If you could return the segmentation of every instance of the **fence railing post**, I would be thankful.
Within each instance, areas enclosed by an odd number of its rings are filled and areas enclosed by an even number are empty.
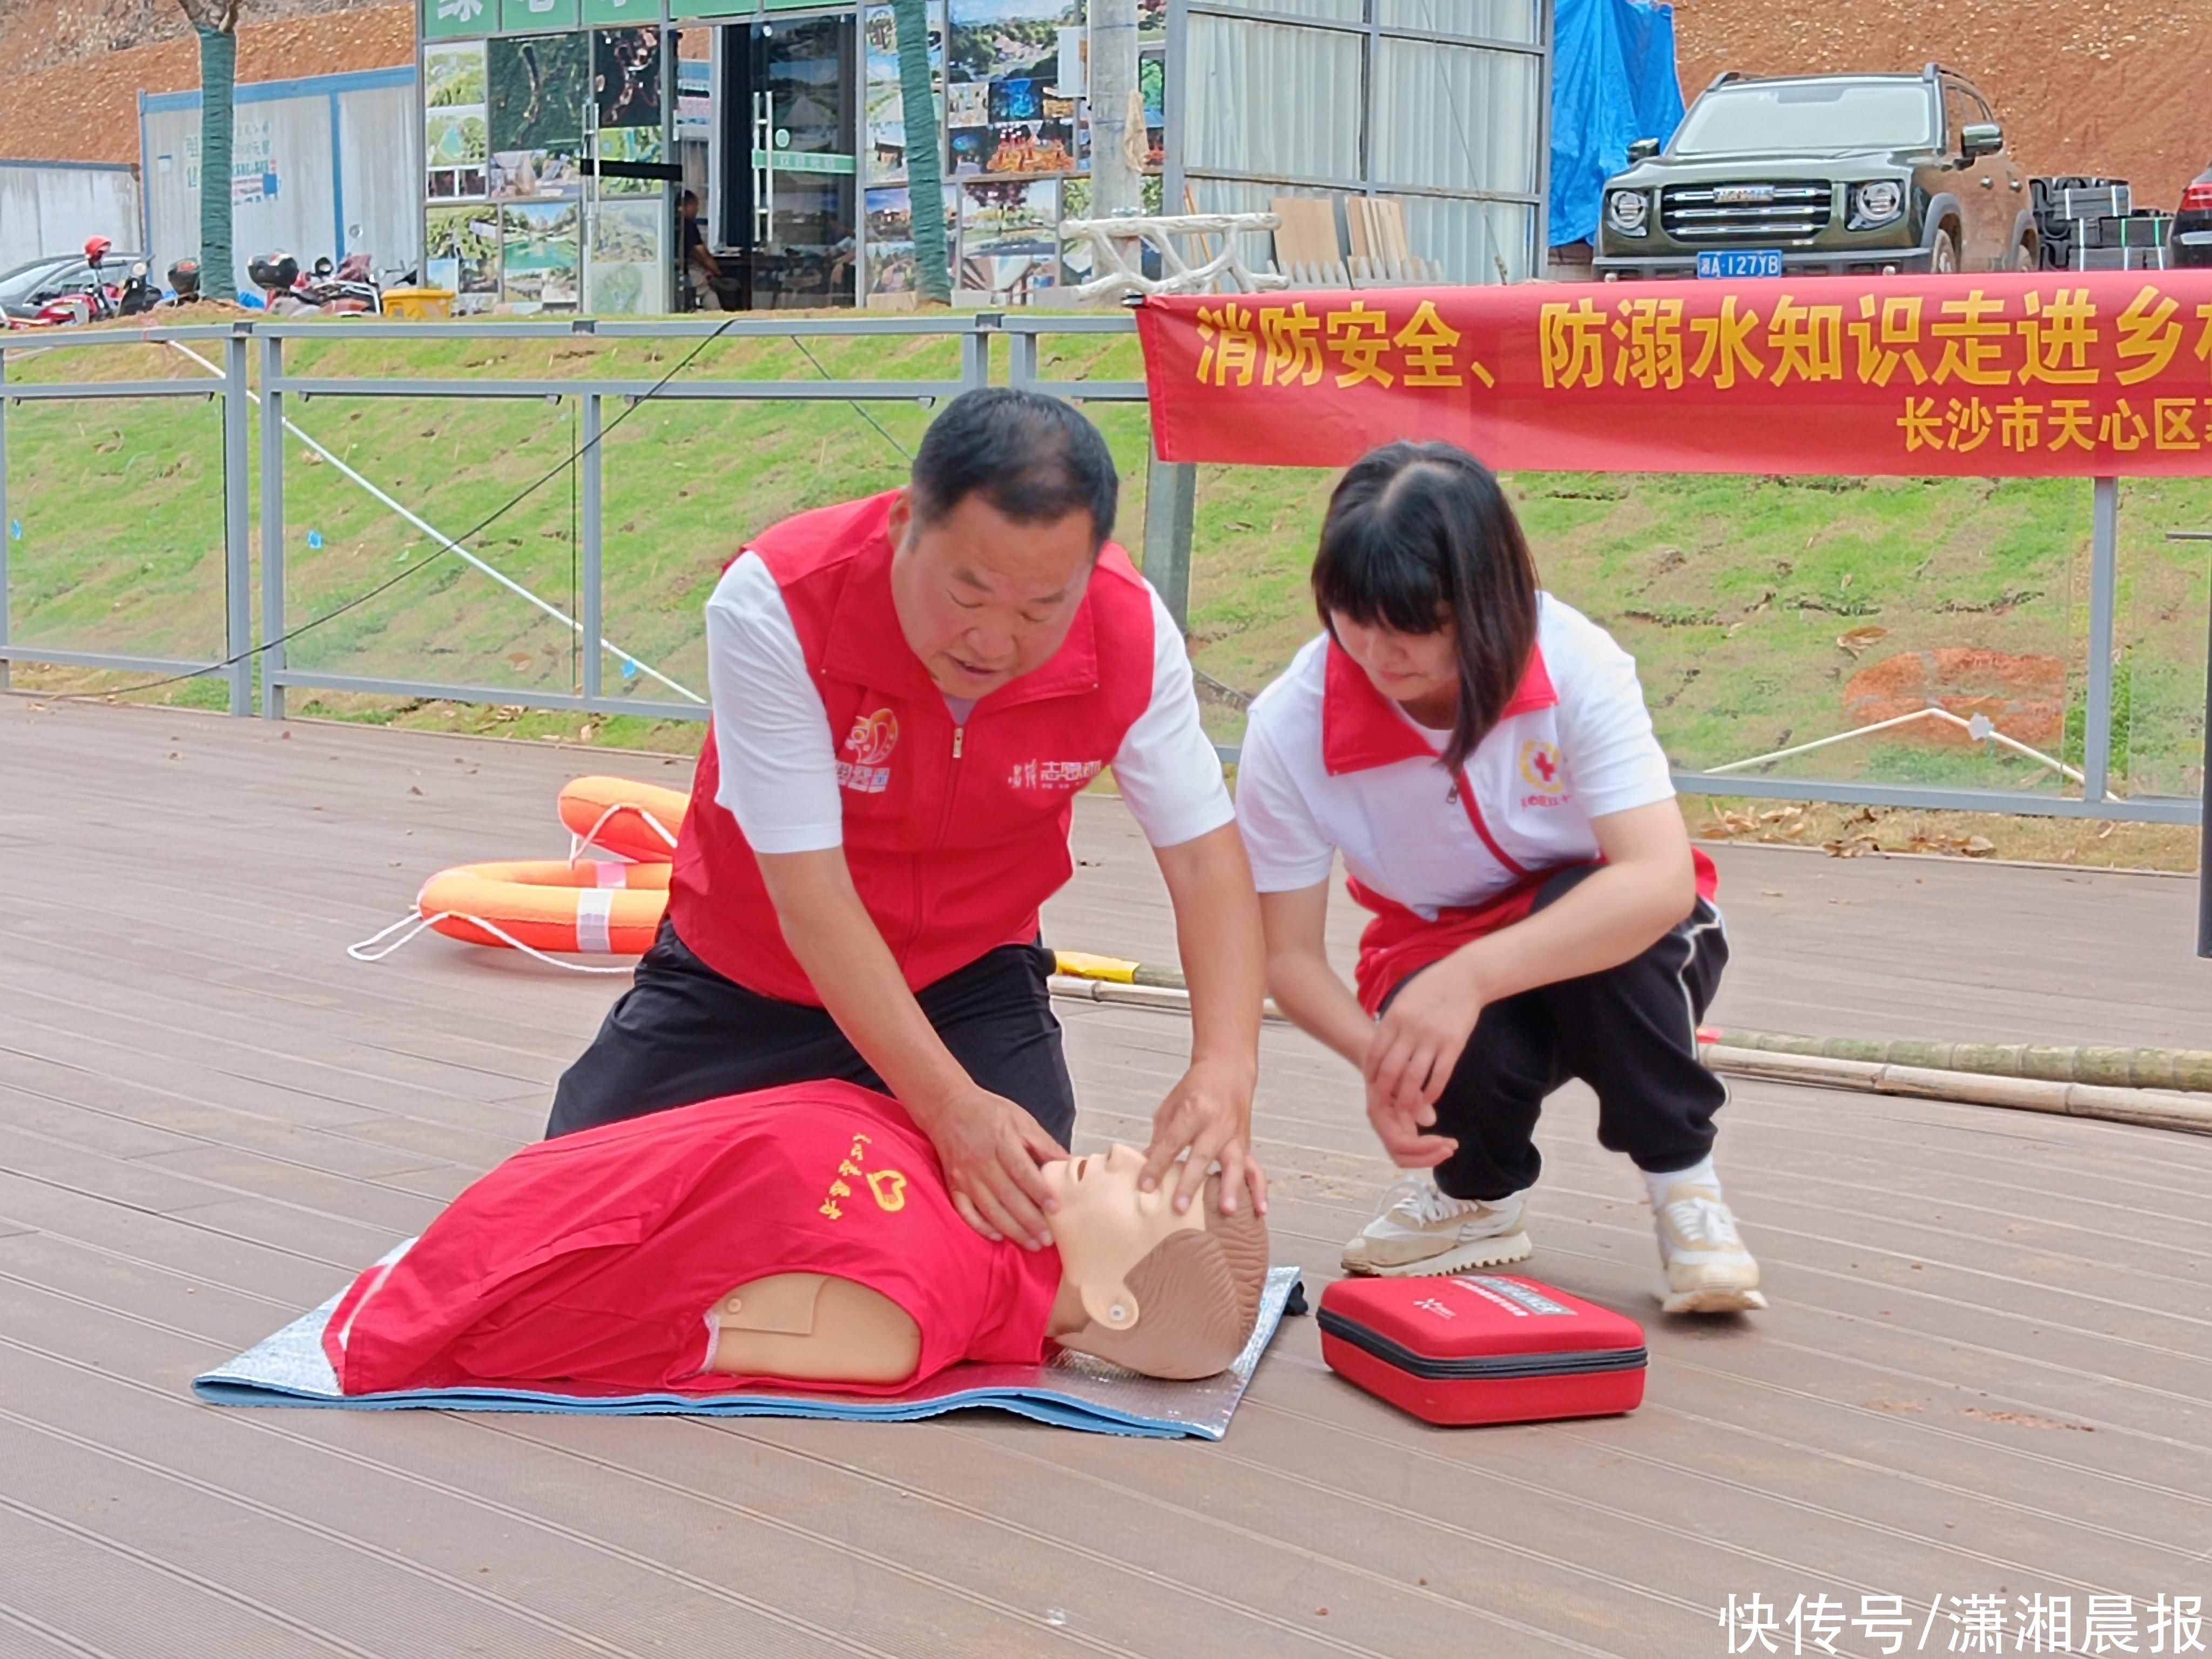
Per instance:
[[[224,441],[226,585],[226,657],[230,684],[229,712],[233,717],[250,717],[253,708],[253,677],[249,477],[250,474],[247,366],[252,324],[240,323],[225,343]]]
[[[989,386],[992,337],[998,331],[1001,318],[1000,313],[980,312],[972,316],[969,331],[962,337],[962,379],[965,388],[971,390]]]
[[[281,721],[284,717],[284,690],[274,677],[285,665],[283,578],[283,396],[277,387],[283,368],[283,342],[277,336],[261,336],[261,423],[260,428],[262,595],[262,710],[264,719]]]
[[[587,390],[580,397],[580,619],[582,652],[581,692],[587,707],[596,702],[602,692],[602,641],[604,632],[602,481],[600,444],[603,410],[599,394]]]
[[[1015,390],[1026,390],[1037,380],[1038,338],[1034,333],[1017,331],[1009,335],[1010,362],[1008,385]]]
[[[2094,481],[2087,680],[2083,751],[2084,799],[2094,803],[2108,799],[2112,752],[2117,575],[2117,515],[2118,480],[2101,476]]]
[[[0,691],[9,687],[11,662],[4,653],[9,642],[9,544],[13,538],[13,522],[8,512],[5,375],[5,352],[0,349]]]
[[[1144,533],[1143,574],[1161,597],[1179,629],[1188,634],[1190,568],[1194,532],[1196,465],[1164,462],[1155,458],[1149,461]]]
[[[2200,781],[2200,854],[2198,873],[2198,918],[2196,952],[2200,958],[2212,958],[2212,609],[2208,609],[2208,646],[2203,768]]]

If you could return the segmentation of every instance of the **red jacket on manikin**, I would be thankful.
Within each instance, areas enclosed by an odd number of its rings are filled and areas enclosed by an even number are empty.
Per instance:
[[[776,580],[824,706],[839,761],[844,851],[858,892],[913,988],[919,990],[1000,946],[1036,938],[1040,906],[1073,874],[1068,838],[1073,795],[1109,763],[1152,698],[1154,673],[1153,611],[1148,589],[1120,546],[1105,545],[1067,638],[1048,661],[979,701],[964,725],[956,725],[941,690],[906,643],[891,599],[889,494],[788,519],[749,544]],[[720,974],[763,995],[815,1006],[822,1000],[787,945],[753,853],[734,817],[717,801],[720,762],[710,730],[675,855],[669,915],[684,944]]]
[[[847,1391],[892,1394],[963,1359],[1031,1364],[1040,1359],[1060,1268],[1058,1254],[984,1240],[956,1214],[933,1147],[895,1101],[853,1085],[832,1080],[732,1096],[595,1127],[526,1147],[468,1187],[396,1263],[364,1271],[343,1297],[325,1328],[324,1348],[347,1395],[498,1383],[570,1394],[720,1392],[763,1381],[711,1371],[708,1310],[742,1282],[778,1273],[814,1272],[849,1279],[885,1295],[915,1318],[923,1340],[916,1376],[897,1385],[836,1384]]]

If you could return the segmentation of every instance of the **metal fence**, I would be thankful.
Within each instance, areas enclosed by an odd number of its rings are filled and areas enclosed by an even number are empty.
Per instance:
[[[0,538],[0,685],[12,660],[228,680],[230,713],[253,714],[258,662],[260,714],[281,720],[292,688],[660,718],[704,718],[704,702],[664,675],[678,698],[643,697],[605,684],[609,654],[629,673],[636,660],[605,639],[604,441],[609,403],[773,402],[929,404],[993,382],[1004,340],[1006,382],[1090,403],[1143,404],[1144,381],[1048,379],[1040,347],[1051,336],[1129,335],[1127,316],[980,313],[930,316],[618,321],[581,319],[503,323],[268,322],[143,331],[86,331],[41,337],[31,351],[96,351],[151,342],[198,353],[205,375],[188,380],[9,379],[8,361],[27,349],[0,343],[0,523],[8,524],[8,408],[31,401],[129,398],[217,398],[222,411],[224,651],[221,659],[179,659],[13,641],[9,632],[8,539]],[[575,399],[576,578],[573,615],[547,603],[386,493],[352,474],[395,514],[527,600],[584,647],[572,690],[331,671],[289,662],[287,643],[301,622],[287,601],[287,433],[325,462],[350,468],[292,421],[292,406],[309,399]],[[957,347],[957,372],[927,379],[759,380],[483,375],[454,380],[295,373],[286,364],[293,342],[504,342],[578,338],[697,345],[710,339],[936,339]],[[2204,817],[2197,799],[2114,796],[2113,730],[2118,574],[2117,480],[2094,483],[2080,794],[1810,777],[1676,772],[1677,788],[1698,794],[2187,823]],[[1143,541],[1145,569],[1179,620],[1187,615],[1197,469],[1151,463]],[[251,555],[249,405],[259,403],[259,620],[257,647],[252,611],[255,574]]]

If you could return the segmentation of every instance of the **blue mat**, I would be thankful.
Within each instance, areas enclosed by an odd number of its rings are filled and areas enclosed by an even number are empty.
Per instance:
[[[339,1298],[334,1297],[228,1363],[196,1378],[191,1387],[199,1399],[220,1406],[448,1410],[633,1414],[807,1417],[852,1420],[911,1420],[961,1409],[993,1407],[1061,1427],[1123,1436],[1220,1439],[1300,1280],[1297,1268],[1279,1266],[1270,1272],[1253,1337],[1232,1368],[1213,1378],[1182,1382],[1146,1378],[1063,1350],[1039,1365],[965,1364],[951,1368],[915,1390],[896,1396],[862,1396],[778,1389],[704,1395],[664,1393],[595,1396],[512,1388],[473,1387],[347,1396],[340,1392],[322,1346],[323,1330]],[[408,1247],[403,1244],[384,1260],[395,1260]]]

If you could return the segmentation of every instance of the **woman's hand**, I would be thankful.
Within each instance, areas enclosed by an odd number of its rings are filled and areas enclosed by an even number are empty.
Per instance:
[[[1480,1018],[1485,1000],[1464,951],[1445,958],[1407,981],[1376,1024],[1364,1065],[1369,1120],[1395,1164],[1403,1168],[1431,1168],[1445,1161],[1458,1149],[1456,1141],[1423,1133],[1437,1121],[1434,1103],[1449,1079]]]

